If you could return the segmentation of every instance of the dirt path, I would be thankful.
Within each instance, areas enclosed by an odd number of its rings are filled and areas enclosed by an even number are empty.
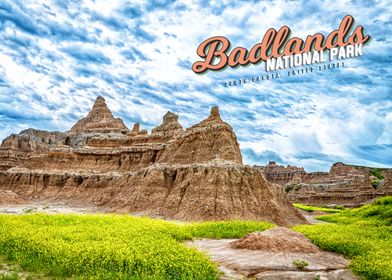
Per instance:
[[[210,239],[204,239],[187,242],[187,245],[196,248],[209,254],[212,260],[219,264],[219,269],[223,274],[221,280],[236,279],[285,280],[314,280],[318,279],[341,280],[352,280],[359,279],[346,269],[350,261],[340,255],[334,253],[323,251],[313,244],[302,234],[283,227],[277,227],[261,232],[254,232],[240,239],[222,239],[218,240]]]
[[[316,211],[312,212],[308,212],[303,210],[300,210],[301,214],[304,216],[308,223],[313,224],[319,224],[326,223],[325,221],[317,220],[317,216],[326,215],[327,215],[327,213]]]
[[[186,243],[190,246],[206,252],[210,255],[212,260],[216,262],[220,265],[220,269],[224,274],[220,279],[245,279],[253,277],[253,279],[272,280],[286,279],[295,280],[310,280],[321,279],[338,280],[342,279],[347,280],[359,279],[352,274],[349,270],[345,269],[349,262],[348,260],[341,256],[330,252],[309,253],[305,254],[297,253],[268,252],[256,250],[240,249],[232,249],[229,244],[236,239],[229,239],[213,240],[203,239]],[[293,264],[293,260],[301,260],[306,261],[309,265],[301,271]]]
[[[0,205],[0,214],[20,214],[41,212],[51,214],[57,214],[78,213],[99,213],[104,212],[100,208],[96,207],[75,206],[71,206],[65,203],[57,203],[38,202],[34,203],[30,203],[14,205]]]

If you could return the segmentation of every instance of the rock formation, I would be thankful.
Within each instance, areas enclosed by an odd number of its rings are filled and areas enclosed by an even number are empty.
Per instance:
[[[27,153],[28,154],[38,154],[48,152],[50,147],[56,145],[61,142],[65,140],[65,135],[60,132],[49,132],[40,130],[32,129],[24,130],[18,134],[13,134],[2,141],[1,148],[4,150]]]
[[[242,165],[242,158],[238,142],[235,134],[230,125],[222,121],[219,112],[219,108],[215,106],[211,110],[210,116],[206,119],[195,125],[189,128],[167,148],[157,162],[176,163],[187,164],[197,162],[209,162],[212,160],[225,160]]]
[[[2,141],[0,148],[0,170],[6,170],[21,163],[30,155],[35,155],[45,153],[49,151],[50,147],[54,147],[60,143],[65,141],[66,137],[64,133],[58,132],[49,132],[40,130],[32,129],[24,130],[18,134],[13,134],[8,137]]]
[[[272,182],[278,184],[285,184],[293,180],[298,180],[298,177],[301,177],[306,173],[304,169],[302,168],[297,167],[288,165],[287,167],[282,166],[278,165],[274,161],[270,161],[265,167],[259,167],[262,171],[267,181]]]
[[[98,96],[92,109],[86,117],[80,120],[71,128],[70,132],[74,133],[78,133],[105,132],[111,132],[126,133],[129,131],[121,119],[117,118],[114,118],[110,110],[106,104],[105,100],[102,96]]]
[[[179,131],[183,130],[182,126],[179,124],[178,119],[178,115],[175,114],[169,111],[164,115],[162,124],[153,129],[152,128],[152,133],[166,133],[175,131]]]
[[[375,198],[387,195],[392,195],[392,169],[384,168],[375,168],[360,166],[347,165],[340,162],[333,164],[329,172],[306,172],[301,168],[290,166],[286,167],[277,165],[271,161],[266,167],[256,167],[262,171],[267,181],[281,185],[285,190],[288,195],[290,201],[299,203],[323,206],[334,205],[342,205],[350,207],[354,206],[358,206],[369,202]]]
[[[247,235],[242,238],[235,241],[231,243],[231,247],[237,249],[261,250],[271,252],[281,252],[304,253],[315,253],[320,252],[320,249],[310,241],[307,237],[300,233],[287,228],[281,227],[277,227],[261,232],[254,232]]]
[[[138,123],[135,123],[132,129],[128,134],[130,136],[144,135],[148,134],[148,131],[146,129],[140,130],[140,123],[136,122]]]
[[[284,225],[289,225],[306,222],[301,214],[291,206],[283,190],[275,184],[268,183],[258,169],[243,165],[240,149],[233,128],[221,119],[218,107],[213,107],[208,118],[193,126],[184,130],[178,121],[178,116],[170,111],[163,118],[162,124],[153,129],[151,134],[141,130],[138,122],[130,132],[121,120],[114,118],[102,97],[98,97],[91,111],[87,117],[77,122],[70,131],[63,133],[55,133],[45,132],[42,137],[25,137],[23,133],[12,137],[19,140],[7,140],[2,144],[0,155],[9,161],[0,173],[0,189],[12,191],[27,201],[37,199],[48,201],[62,201],[100,206],[108,211],[137,213],[184,220],[218,220],[241,219],[264,220]],[[12,161],[11,152],[15,155],[23,153],[23,157],[17,156],[18,160]]]

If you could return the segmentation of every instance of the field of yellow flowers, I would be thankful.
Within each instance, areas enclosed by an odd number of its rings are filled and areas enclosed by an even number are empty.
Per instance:
[[[23,269],[57,278],[96,279],[218,279],[219,275],[216,264],[212,263],[207,255],[185,246],[182,241],[198,238],[239,238],[251,232],[265,230],[275,225],[264,222],[239,221],[187,223],[179,223],[149,218],[135,217],[127,215],[74,215],[23,214],[25,215],[0,215],[0,255],[19,264]],[[363,279],[376,279],[385,280],[392,279],[392,197],[384,197],[360,208],[350,210],[342,209],[336,214],[320,216],[319,219],[329,223],[323,224],[294,226],[294,229],[304,234],[323,249],[340,253],[352,259],[351,269]],[[315,211],[313,207],[299,205],[309,211]],[[18,279],[17,275],[13,278],[4,278],[0,279]]]
[[[92,279],[219,279],[217,266],[211,262],[206,255],[182,244],[181,241],[191,239],[195,237],[226,238],[232,238],[239,237],[254,231],[262,231],[274,225],[263,222],[241,222],[237,221],[178,224],[161,220],[123,215],[64,215],[27,214],[23,215],[0,215],[0,255],[17,262],[24,268],[31,271],[42,272],[50,276]]]

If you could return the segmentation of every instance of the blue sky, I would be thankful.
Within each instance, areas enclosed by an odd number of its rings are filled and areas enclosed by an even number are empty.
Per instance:
[[[222,117],[233,126],[238,137],[246,163],[262,165],[273,159],[279,163],[303,166],[309,171],[327,170],[332,162],[341,161],[346,163],[388,167],[392,166],[392,25],[392,10],[389,1],[152,1],[44,1],[0,0],[0,139],[29,127],[50,130],[66,131],[80,118],[86,115],[97,95],[103,95],[115,115],[122,118],[130,128],[136,120],[149,130],[159,124],[164,113],[169,110],[179,114],[181,124],[186,127],[207,117],[211,105],[220,105]],[[229,38],[234,46],[250,47],[259,42],[267,29],[289,25],[293,36],[304,37],[319,32],[326,34],[337,28],[342,18],[350,13],[372,38],[371,43],[363,49],[363,57],[345,60],[347,67],[301,76],[229,88],[222,87],[223,82],[232,79],[264,74],[264,64],[197,75],[190,70],[192,62],[197,61],[196,48],[206,38],[219,35]]]

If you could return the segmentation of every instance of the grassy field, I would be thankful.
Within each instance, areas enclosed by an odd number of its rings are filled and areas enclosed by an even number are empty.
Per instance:
[[[154,219],[116,215],[64,215],[26,214],[17,216],[13,215],[0,215],[0,254],[11,260],[20,264],[22,268],[55,276],[95,279],[218,279],[218,273],[217,266],[211,262],[207,256],[182,244],[181,241],[198,237],[221,238],[232,238],[239,237],[254,231],[261,231],[274,226],[264,222],[212,222],[185,224],[178,224]]]
[[[310,212],[318,211],[328,213],[338,213],[342,211],[344,209],[329,208],[313,206],[306,205],[295,203],[293,205],[298,208],[305,211]]]
[[[221,222],[177,223],[154,219],[119,215],[65,215],[26,214],[22,215],[0,215],[0,255],[20,265],[22,269],[56,277],[69,277],[81,279],[218,279],[219,275],[216,264],[212,263],[206,255],[182,244],[183,241],[201,237],[212,238],[239,238],[251,232],[264,230],[275,226],[269,223],[238,221]],[[340,253],[352,259],[352,270],[364,279],[392,279],[392,197],[386,197],[357,209],[347,210],[331,209],[340,213],[317,217],[330,223],[298,226],[294,229],[307,235],[312,241],[323,249]],[[0,274],[0,279],[17,279],[17,274],[3,278]],[[322,211],[318,208],[310,206],[313,211]]]
[[[356,209],[343,211],[337,214],[321,216],[317,219],[330,222],[326,224],[308,225],[297,226],[293,229],[303,233],[317,245],[326,250],[337,252],[353,259],[351,266],[354,272],[359,275],[364,279],[376,279],[381,280],[392,279],[392,197],[386,197],[377,200],[371,204]]]

